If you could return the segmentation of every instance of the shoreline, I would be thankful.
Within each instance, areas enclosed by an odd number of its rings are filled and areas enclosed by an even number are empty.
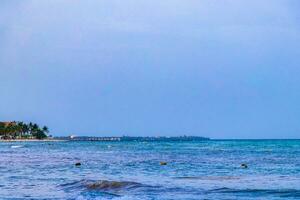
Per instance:
[[[16,139],[6,140],[0,139],[0,142],[63,142],[67,140],[50,139],[40,139],[42,140],[36,139]]]

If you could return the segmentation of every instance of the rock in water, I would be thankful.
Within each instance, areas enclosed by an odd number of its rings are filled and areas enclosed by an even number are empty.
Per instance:
[[[79,162],[75,163],[75,166],[81,166],[81,164],[82,163]]]
[[[167,162],[160,162],[160,165],[167,165]]]
[[[244,163],[240,165],[242,166],[241,167],[245,169],[248,168],[248,165]]]
[[[86,186],[88,189],[95,190],[113,190],[128,189],[137,187],[141,187],[142,185],[142,184],[134,182],[120,181],[114,181],[100,180],[102,181],[93,182],[95,183],[90,183],[86,184]]]

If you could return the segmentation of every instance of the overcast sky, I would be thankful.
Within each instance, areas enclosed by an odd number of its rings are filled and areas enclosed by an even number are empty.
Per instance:
[[[0,0],[0,121],[32,121],[49,127],[53,135],[95,135],[99,136],[122,135],[196,135],[217,138],[300,138],[300,0],[145,0]]]

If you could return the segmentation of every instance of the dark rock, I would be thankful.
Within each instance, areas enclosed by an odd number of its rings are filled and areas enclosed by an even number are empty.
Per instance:
[[[108,190],[115,189],[123,189],[133,187],[141,186],[141,184],[133,182],[121,181],[113,181],[101,180],[103,181],[99,181],[92,183],[87,184],[86,187],[89,189]]]
[[[248,165],[244,163],[240,165],[242,166],[241,167],[245,169],[248,168]]]
[[[167,165],[167,162],[160,162],[160,165]]]

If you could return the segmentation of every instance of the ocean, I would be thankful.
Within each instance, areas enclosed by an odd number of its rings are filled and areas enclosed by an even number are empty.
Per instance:
[[[140,199],[144,200],[189,199],[225,200],[238,199],[246,200],[257,199],[282,199],[286,200],[293,199],[300,199],[300,140],[210,140],[208,141],[186,142],[61,142],[24,142],[0,143],[0,199],[75,199],[79,200],[90,199]],[[77,167],[75,163],[81,163]]]

